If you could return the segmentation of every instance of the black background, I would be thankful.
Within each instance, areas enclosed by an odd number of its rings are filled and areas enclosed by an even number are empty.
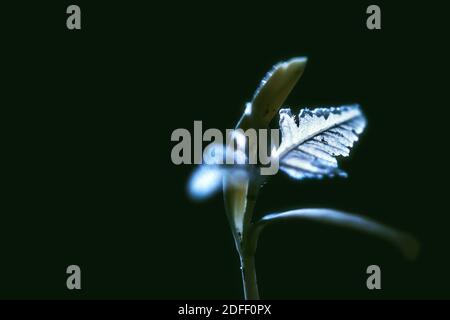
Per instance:
[[[310,206],[330,207],[360,213],[414,234],[421,241],[422,251],[417,262],[407,263],[391,245],[356,232],[313,223],[293,223],[274,226],[263,233],[256,258],[261,298],[448,298],[450,285],[448,249],[448,209],[439,202],[446,200],[446,142],[439,139],[445,137],[445,78],[443,45],[446,35],[444,9],[437,4],[392,3],[377,1],[382,11],[382,30],[370,31],[365,27],[367,2],[297,1],[244,4],[226,2],[157,4],[149,1],[118,1],[72,2],[82,8],[82,31],[67,31],[65,9],[71,2],[46,3],[40,2],[3,10],[4,58],[5,78],[3,106],[14,114],[6,117],[5,150],[5,199],[1,215],[2,260],[0,266],[0,298],[76,298],[229,299],[242,298],[239,262],[225,216],[221,194],[199,204],[188,198],[185,185],[193,167],[172,165],[170,135],[175,128],[193,129],[193,120],[202,120],[204,128],[233,128],[263,75],[277,62],[297,55],[310,58],[305,73],[285,104],[295,108],[360,103],[368,119],[368,127],[349,158],[340,162],[350,178],[297,182],[280,173],[263,188],[256,210],[258,216],[271,212]],[[382,267],[382,291],[367,291],[365,270],[372,263]],[[76,264],[82,268],[82,291],[66,290],[66,266]]]

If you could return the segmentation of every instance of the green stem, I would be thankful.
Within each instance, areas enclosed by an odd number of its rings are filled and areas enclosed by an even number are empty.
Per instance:
[[[242,229],[237,229],[234,220],[233,212],[230,213],[230,208],[227,204],[227,200],[225,200],[227,213],[237,249],[240,259],[244,296],[246,300],[258,300],[259,296],[256,273],[255,264],[256,238],[253,238],[259,234],[255,232],[252,220],[253,212],[260,187],[261,187],[261,181],[257,180],[249,180],[246,193],[246,202],[245,211],[243,215]]]
[[[241,270],[245,300],[259,300],[259,293],[257,284],[257,280],[255,264],[255,254],[256,248],[255,244],[253,223],[251,222],[255,205],[259,190],[260,184],[254,181],[249,184],[247,196],[247,205],[243,225],[243,233],[239,252],[241,264]]]
[[[244,296],[246,300],[259,300],[259,294],[258,290],[256,273],[255,264],[255,258],[253,254],[246,255],[244,250],[244,252],[241,256],[241,269],[243,284],[244,292]]]
[[[242,281],[243,281],[244,296],[246,300],[259,300],[259,293],[257,283],[257,277],[256,273],[255,260],[256,246],[258,233],[254,232],[256,231],[253,224],[247,224],[245,229],[244,236],[241,243],[241,250],[239,251],[241,266]]]

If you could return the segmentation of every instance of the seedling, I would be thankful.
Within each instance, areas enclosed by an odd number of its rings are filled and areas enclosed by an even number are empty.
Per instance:
[[[281,134],[281,144],[272,144],[270,157],[280,165],[280,169],[295,179],[318,179],[337,176],[345,177],[346,173],[339,168],[336,157],[348,157],[351,148],[365,128],[366,120],[358,104],[354,105],[326,108],[302,109],[297,116],[293,115],[290,109],[280,109],[304,71],[307,58],[295,58],[288,61],[279,63],[264,77],[251,102],[247,104],[244,112],[235,129],[267,129],[275,114],[279,114],[279,127]],[[293,220],[311,220],[355,229],[383,238],[398,247],[406,258],[414,259],[418,252],[418,242],[408,234],[393,229],[365,217],[332,209],[318,208],[300,209],[277,213],[267,214],[257,221],[253,220],[253,212],[260,188],[267,181],[267,176],[262,175],[258,164],[222,165],[214,165],[202,164],[192,176],[189,186],[192,195],[208,195],[220,185],[223,187],[225,209],[240,259],[245,299],[259,299],[255,263],[255,256],[259,235],[268,225],[282,221]],[[248,142],[245,137],[236,135],[236,145],[230,143],[224,146],[215,146],[214,154],[228,152],[231,148],[235,157],[249,159],[259,148],[254,142]]]

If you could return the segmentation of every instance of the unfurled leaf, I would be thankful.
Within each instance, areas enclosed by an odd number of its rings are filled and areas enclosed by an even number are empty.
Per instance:
[[[266,128],[277,113],[304,72],[307,61],[307,57],[296,57],[289,60],[278,63],[268,72],[262,80],[253,97],[252,101],[246,104],[245,111],[237,126],[237,127],[245,130],[249,128]]]
[[[361,231],[372,235],[377,236],[390,242],[400,249],[406,259],[413,259],[417,256],[419,249],[419,245],[416,239],[405,233],[386,226],[368,218],[332,209],[312,208],[310,209],[301,209],[267,215],[257,222],[255,228],[255,243],[263,228],[269,224],[289,220],[307,220],[314,221],[346,227],[352,229]]]
[[[306,65],[307,59],[303,57],[297,57],[277,64],[269,71],[261,82],[253,97],[252,101],[247,103],[244,113],[235,128],[246,130],[250,128],[258,129],[267,127],[280,108],[303,73]],[[236,240],[240,241],[239,237],[243,232],[245,221],[250,221],[254,203],[259,189],[259,182],[250,177],[237,183],[230,174],[224,178],[223,186],[225,205],[226,211]],[[249,147],[250,152],[256,152],[256,148]],[[246,146],[240,146],[242,150]]]
[[[276,153],[279,158],[280,168],[291,176],[298,179],[307,178],[321,178],[325,176],[346,175],[343,171],[338,168],[337,156],[348,156],[351,148],[358,139],[358,135],[364,130],[366,122],[364,117],[358,105],[336,107],[311,109],[302,109],[299,114],[298,119],[298,125],[290,109],[284,109],[280,110],[280,127],[282,138],[282,142]]]

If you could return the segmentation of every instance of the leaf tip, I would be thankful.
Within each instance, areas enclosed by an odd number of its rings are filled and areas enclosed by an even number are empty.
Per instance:
[[[420,248],[421,246],[418,240],[412,236],[408,234],[403,234],[399,242],[399,246],[401,251],[403,255],[408,261],[412,261],[416,260],[420,252]]]

